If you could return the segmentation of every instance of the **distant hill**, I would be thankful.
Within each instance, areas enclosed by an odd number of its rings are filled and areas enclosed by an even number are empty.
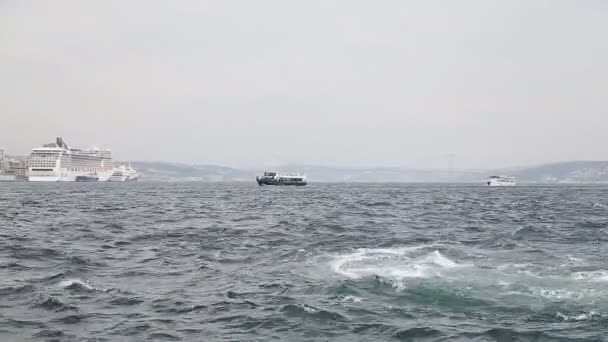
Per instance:
[[[573,161],[547,164],[537,166],[525,167],[518,169],[513,169],[509,174],[516,177],[521,181],[546,183],[561,182],[586,183],[603,182],[608,182],[608,161]]]
[[[273,169],[289,172],[305,172],[309,177],[310,181],[317,182],[459,182],[482,183],[490,174],[515,176],[519,182],[540,183],[554,183],[558,182],[581,183],[608,182],[608,161],[573,161],[518,168],[489,170],[455,170],[451,172],[444,170],[431,170],[400,168],[354,168],[291,164],[277,167]],[[170,163],[162,162],[132,162],[133,166],[137,168],[143,175],[142,180],[161,181],[196,181],[217,182],[244,181],[251,182],[265,169],[241,169],[215,165]]]
[[[311,181],[336,182],[447,182],[451,181],[470,182],[483,179],[485,177],[476,172],[468,171],[456,171],[450,172],[446,170],[430,170],[403,168],[358,168],[336,167],[305,165],[285,165],[277,169],[293,172],[297,171],[306,173],[309,177]]]
[[[422,170],[399,168],[353,168],[290,164],[272,168],[278,170],[286,172],[302,172],[307,174],[310,181],[323,182],[417,182],[482,181],[486,176],[476,172],[458,171],[451,173],[444,170]],[[132,162],[133,166],[144,175],[142,179],[158,181],[213,181],[217,182],[226,181],[252,181],[266,170],[262,169],[240,169],[214,165],[179,164],[175,163],[153,162]]]
[[[142,180],[161,181],[204,181],[211,182],[234,181],[240,181],[251,180],[255,173],[228,167],[213,165],[203,165],[157,162],[144,162],[138,161],[130,163],[142,174]]]

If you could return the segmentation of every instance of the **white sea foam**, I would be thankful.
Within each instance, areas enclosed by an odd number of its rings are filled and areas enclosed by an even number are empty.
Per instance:
[[[576,272],[572,274],[572,278],[576,279],[577,280],[583,280],[595,282],[608,282],[608,271],[606,270],[597,270],[599,271],[581,272]]]
[[[75,284],[80,285],[90,290],[92,290],[95,288],[91,286],[91,285],[84,281],[79,279],[66,279],[68,280],[61,281],[58,285],[63,288],[66,288],[75,285]]]
[[[362,298],[350,295],[343,297],[343,302],[346,302],[359,303],[363,300]]]
[[[425,278],[439,276],[445,271],[457,267],[463,266],[450,259],[437,250],[429,253],[419,253],[423,247],[367,249],[360,249],[353,253],[337,256],[330,261],[330,266],[333,271],[344,276],[354,279],[375,276],[397,281],[409,278]],[[400,283],[396,282],[394,285],[401,287]]]
[[[587,313],[583,313],[576,315],[567,315],[560,312],[557,312],[556,317],[565,321],[580,321],[589,320],[601,316],[601,314],[595,311],[591,311]]]
[[[567,259],[571,262],[576,263],[581,263],[579,262],[584,261],[580,258],[579,258],[569,255],[567,255]]]
[[[427,245],[413,248],[400,248],[360,249],[348,254],[325,256],[324,260],[336,275],[353,279],[358,279],[375,277],[378,282],[391,286],[397,291],[420,285],[420,281],[414,279],[436,278],[438,282],[431,285],[425,282],[425,286],[437,286],[461,289],[487,297],[499,298],[508,302],[536,305],[543,305],[548,301],[560,303],[567,302],[585,303],[591,305],[597,305],[599,299],[604,298],[608,291],[601,282],[608,282],[608,271],[580,272],[572,274],[564,272],[567,268],[549,268],[531,263],[497,263],[490,258],[482,260],[478,266],[468,261],[471,259],[452,259],[442,252],[445,248]],[[580,280],[587,282],[586,287],[580,288]]]
[[[586,291],[581,291],[579,290],[575,291],[564,289],[560,289],[534,288],[532,292],[534,294],[541,297],[552,300],[573,300],[580,299],[585,297]]]
[[[309,313],[314,313],[319,311],[316,308],[309,306],[305,304],[302,304],[301,306],[304,310],[305,311]]]

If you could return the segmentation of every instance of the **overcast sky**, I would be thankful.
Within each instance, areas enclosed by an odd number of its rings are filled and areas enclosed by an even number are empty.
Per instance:
[[[15,154],[28,154],[32,147],[52,141],[59,135],[76,148],[96,144],[112,148],[116,159],[211,163],[235,166],[256,166],[287,162],[356,166],[399,166],[421,168],[446,168],[449,154],[454,153],[456,168],[488,168],[577,159],[608,159],[608,1],[527,1],[456,1],[350,0],[264,1],[137,0],[62,1],[0,0],[0,146]]]

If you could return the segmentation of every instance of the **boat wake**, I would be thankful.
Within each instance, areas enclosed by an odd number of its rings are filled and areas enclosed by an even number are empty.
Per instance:
[[[390,302],[401,296],[402,300],[442,304],[445,309],[461,310],[463,300],[469,306],[474,307],[473,303],[482,303],[495,308],[496,312],[508,312],[513,310],[521,314],[543,315],[557,321],[598,320],[608,317],[608,288],[605,284],[608,280],[608,271],[571,272],[568,265],[561,265],[559,269],[548,269],[529,263],[492,264],[491,257],[480,257],[477,264],[471,255],[465,256],[447,246],[433,246],[370,249],[363,248],[347,254],[332,255],[326,260],[326,264],[338,278],[342,278],[341,285],[346,281],[363,297],[377,295],[377,289],[370,293],[361,293],[361,289],[370,289],[370,286],[356,284],[360,282],[374,282],[391,285],[394,294],[384,293],[385,299]]]
[[[442,254],[438,249],[431,252],[425,252],[425,247],[415,247],[413,248],[381,249],[361,249],[354,253],[338,256],[330,262],[330,266],[333,271],[337,273],[353,279],[357,279],[367,277],[374,276],[401,281],[408,278],[422,278],[437,277],[450,271],[459,268],[469,267],[471,265],[465,264],[459,264]]]

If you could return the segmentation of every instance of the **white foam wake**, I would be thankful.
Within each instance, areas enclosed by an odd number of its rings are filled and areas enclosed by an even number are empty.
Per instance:
[[[443,272],[457,267],[466,266],[457,263],[435,250],[429,253],[422,250],[425,246],[418,247],[387,249],[360,249],[353,253],[335,256],[329,263],[332,270],[337,273],[353,279],[358,279],[373,276],[377,276],[393,280],[401,280],[407,278],[425,278],[437,276],[441,276]]]
[[[74,285],[79,285],[89,290],[94,290],[95,288],[91,286],[91,285],[84,281],[79,279],[66,279],[68,280],[61,281],[58,285],[63,288],[67,288]]]
[[[557,312],[556,317],[562,320],[567,321],[581,321],[590,320],[596,318],[600,318],[601,314],[595,311],[591,311],[587,313],[583,313],[576,315],[567,315],[560,312]]]
[[[411,287],[439,287],[452,290],[457,293],[462,290],[480,298],[490,298],[495,301],[538,308],[550,303],[575,305],[578,307],[587,306],[591,311],[604,312],[608,306],[607,294],[608,270],[570,273],[570,264],[550,266],[517,260],[519,263],[502,263],[503,259],[482,258],[472,259],[469,251],[454,250],[454,255],[461,255],[462,259],[452,259],[441,251],[452,251],[449,246],[433,245],[424,245],[417,247],[369,249],[365,248],[346,254],[323,256],[323,262],[339,277],[346,277],[351,279],[376,278],[379,282],[391,285],[398,291]],[[564,320],[580,320],[587,319],[579,313],[574,315],[559,317]],[[572,257],[567,259],[578,265],[583,261]],[[419,280],[430,278],[434,281]]]
[[[604,270],[597,270],[599,271],[581,272],[576,272],[572,274],[572,278],[576,279],[577,280],[585,280],[595,282],[608,282],[608,271]]]

